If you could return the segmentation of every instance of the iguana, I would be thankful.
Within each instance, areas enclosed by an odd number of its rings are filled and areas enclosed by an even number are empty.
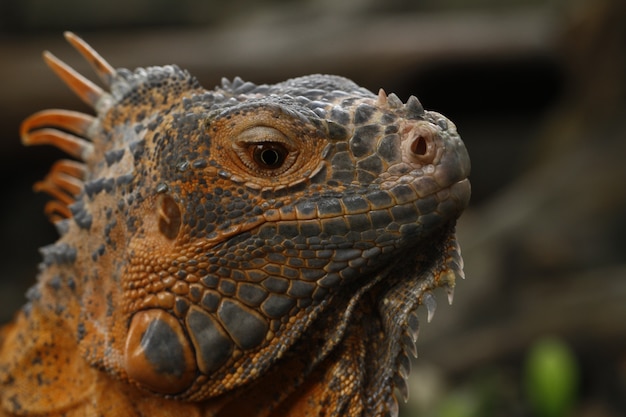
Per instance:
[[[397,416],[396,394],[404,398],[418,331],[417,306],[425,303],[430,317],[436,308],[432,290],[442,286],[452,298],[456,278],[462,277],[462,261],[454,230],[455,221],[469,202],[469,157],[453,123],[438,113],[426,111],[413,95],[405,102],[381,89],[377,95],[341,76],[309,75],[270,85],[226,79],[214,90],[205,90],[191,74],[173,65],[126,70],[113,68],[78,36],[66,32],[66,38],[92,66],[106,88],[100,88],[46,51],[44,60],[81,99],[95,109],[96,116],[65,110],[44,110],[26,119],[20,129],[25,145],[50,144],[65,151],[74,159],[58,161],[35,189],[52,195],[44,210],[62,235],[56,243],[43,248],[38,282],[27,293],[28,302],[2,331],[0,357],[0,415],[88,416]]]

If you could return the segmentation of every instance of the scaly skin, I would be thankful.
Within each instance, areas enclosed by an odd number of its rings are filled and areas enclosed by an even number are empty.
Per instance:
[[[67,39],[87,58],[110,91],[103,91],[49,54],[44,55],[49,65],[85,101],[95,108],[96,116],[54,109],[32,115],[21,127],[25,144],[53,144],[81,161],[60,161],[36,188],[54,196],[45,209],[63,236],[45,249],[38,282],[28,293],[29,302],[3,330],[0,357],[0,415],[90,416],[378,416],[398,414],[394,388],[404,395],[418,327],[415,311],[421,302],[434,312],[433,289],[441,285],[451,294],[456,278],[462,275],[462,263],[453,225],[469,201],[469,158],[452,122],[437,113],[425,111],[413,96],[404,104],[395,95],[375,94],[340,76],[311,75],[272,85],[256,85],[236,79],[208,92],[184,70],[170,66],[134,70],[114,69],[81,40],[68,32]]]

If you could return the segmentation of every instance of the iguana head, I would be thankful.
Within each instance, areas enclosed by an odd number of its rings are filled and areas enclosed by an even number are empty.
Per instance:
[[[353,310],[370,289],[375,296],[383,329],[398,347],[384,360],[397,369],[405,348],[398,340],[414,332],[412,313],[431,288],[441,285],[453,288],[455,276],[461,273],[461,262],[452,228],[466,205],[470,196],[468,155],[453,123],[438,113],[425,111],[414,96],[403,104],[396,95],[374,94],[339,76],[311,75],[272,85],[257,85],[237,79],[207,92],[191,75],[175,66],[154,67],[132,71],[113,68],[77,36],[67,33],[66,38],[91,63],[108,89],[101,89],[46,52],[46,62],[96,113],[96,117],[58,109],[33,114],[21,127],[25,144],[53,144],[82,162],[60,161],[36,187],[56,197],[45,208],[64,236],[46,251],[45,267],[60,276],[81,309],[76,315],[77,337],[82,353],[91,363],[151,391],[192,401],[213,397],[258,379],[309,331],[327,338],[325,349],[311,361],[320,361],[341,341]],[[326,312],[338,315],[335,323],[320,329],[318,318]],[[378,376],[391,385],[392,374]]]

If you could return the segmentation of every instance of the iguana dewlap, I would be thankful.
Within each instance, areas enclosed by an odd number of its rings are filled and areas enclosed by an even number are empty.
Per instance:
[[[35,188],[55,197],[44,209],[63,236],[44,249],[38,283],[28,291],[28,302],[0,335],[0,415],[88,416],[396,416],[395,390],[404,396],[418,329],[416,309],[422,303],[434,312],[433,288],[444,287],[451,297],[456,278],[462,275],[462,261],[454,233],[454,223],[469,202],[469,157],[453,123],[437,113],[425,110],[414,96],[405,103],[381,90],[377,95],[339,76],[311,75],[272,85],[257,85],[237,79],[207,91],[191,75],[175,66],[141,68],[136,70],[114,69],[77,36],[69,33],[65,37],[93,66],[107,90],[89,81],[47,52],[46,63],[96,112],[96,116],[65,110],[46,110],[29,117],[21,127],[22,140],[26,145],[53,144],[75,159],[59,161]]]

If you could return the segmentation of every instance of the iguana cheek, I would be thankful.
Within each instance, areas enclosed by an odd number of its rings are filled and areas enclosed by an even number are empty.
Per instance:
[[[178,320],[162,310],[152,309],[138,312],[133,316],[126,341],[125,350],[125,367],[128,377],[150,390],[165,394],[173,394],[181,392],[188,388],[194,381],[196,374],[196,363],[193,350],[190,345]]]

